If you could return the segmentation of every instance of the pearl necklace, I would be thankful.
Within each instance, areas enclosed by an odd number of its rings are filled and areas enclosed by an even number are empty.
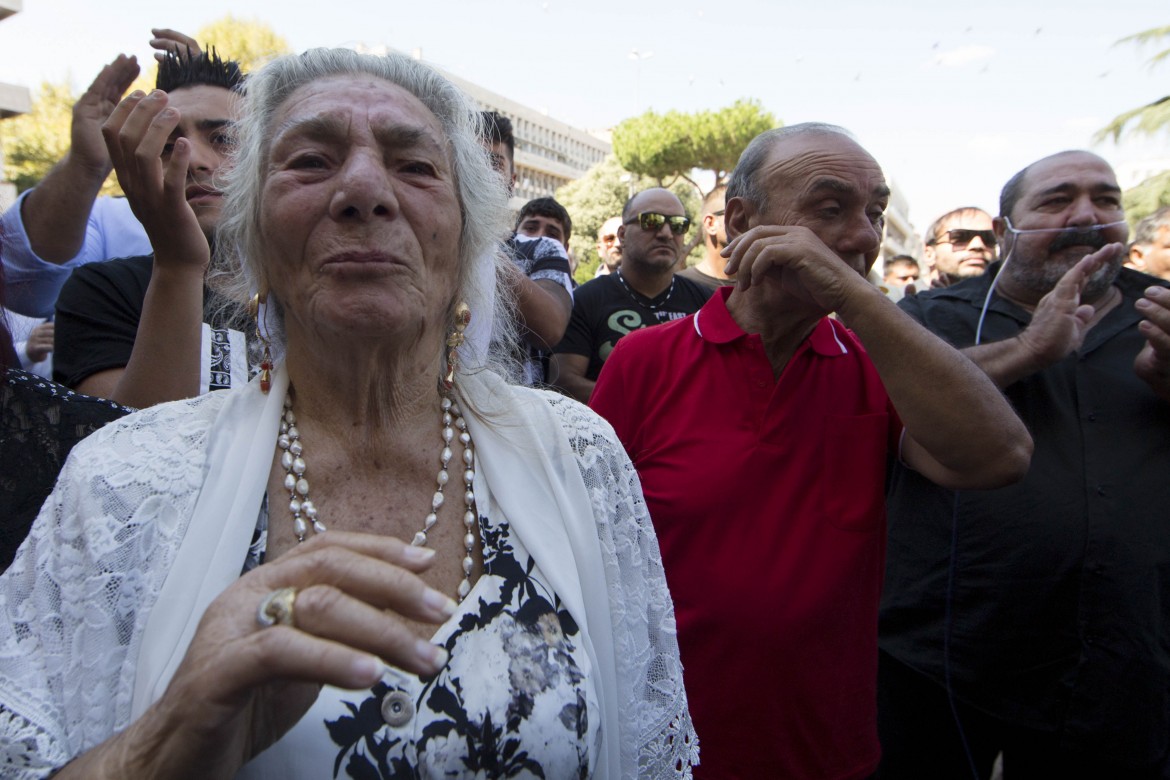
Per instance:
[[[462,561],[463,578],[457,589],[459,600],[463,600],[471,590],[470,578],[474,565],[474,554],[476,514],[473,489],[474,477],[474,449],[466,423],[459,409],[447,395],[441,400],[443,445],[440,455],[440,469],[437,476],[437,488],[432,498],[431,510],[424,519],[423,528],[415,534],[411,542],[411,546],[426,546],[428,533],[437,522],[437,513],[444,502],[443,490],[449,481],[448,465],[453,455],[450,445],[458,430],[458,438],[463,446],[464,470],[463,474],[465,510],[463,518],[464,530],[464,557]],[[307,470],[303,447],[293,411],[291,394],[287,394],[284,401],[278,443],[281,452],[281,465],[286,471],[284,486],[289,492],[289,509],[293,516],[295,532],[299,543],[304,541],[310,524],[316,534],[324,533],[327,529],[318,517],[318,510],[309,497],[310,487],[305,475]]]

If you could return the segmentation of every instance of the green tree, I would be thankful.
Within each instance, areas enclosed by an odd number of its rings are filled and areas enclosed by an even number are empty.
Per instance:
[[[1170,128],[1170,94],[1143,106],[1124,112],[1116,117],[1105,127],[1098,131],[1093,140],[1098,142],[1111,138],[1115,143],[1125,131],[1145,135],[1155,135]],[[1165,39],[1170,41],[1170,25],[1147,30],[1121,39],[1116,44],[1130,43],[1141,46]],[[1170,47],[1156,53],[1145,63],[1152,68],[1170,57]]]
[[[712,171],[715,178],[714,188],[724,184],[744,148],[759,133],[778,126],[777,120],[754,100],[739,100],[730,106],[716,110],[706,110],[688,114],[675,111],[659,114],[652,111],[623,121],[613,131],[613,148],[619,164],[627,170],[663,183],[681,178],[692,185],[699,196],[706,194],[692,176],[694,170]]]
[[[613,134],[613,150],[618,162],[624,169],[667,186],[685,182],[700,201],[708,193],[698,183],[695,171],[707,171],[714,175],[713,189],[725,184],[739,157],[750,141],[760,133],[780,125],[772,114],[755,101],[742,99],[725,108],[687,113],[671,111],[661,115],[651,111],[624,121],[615,128]],[[685,249],[694,263],[701,255],[701,232],[693,229]],[[690,212],[697,217],[697,209]]]
[[[55,83],[44,82],[33,96],[30,113],[0,121],[0,142],[3,146],[6,179],[16,184],[18,191],[22,192],[36,185],[52,166],[67,153],[71,142],[72,107],[77,97],[68,83]],[[121,193],[112,175],[102,187],[103,194]]]
[[[286,39],[278,34],[267,23],[254,19],[240,19],[229,14],[197,30],[192,37],[204,51],[213,46],[222,58],[237,61],[244,73],[254,72],[272,59],[292,51]],[[158,65],[153,60],[131,87],[148,92],[155,87]]]
[[[198,30],[194,37],[203,47],[214,46],[222,57],[237,61],[245,73],[254,72],[272,59],[292,51],[286,39],[278,34],[267,23],[254,19],[239,19],[229,14]]]
[[[1170,171],[1164,171],[1146,179],[1123,193],[1123,202],[1127,218],[1131,227],[1136,226],[1137,222],[1164,206],[1170,205]]]
[[[569,246],[577,262],[576,279],[580,284],[592,279],[600,261],[596,248],[597,233],[604,222],[611,217],[619,215],[625,203],[632,194],[646,188],[659,186],[659,179],[636,175],[622,168],[615,156],[611,155],[592,167],[584,176],[559,188],[555,197],[571,215],[573,222],[573,232]],[[671,189],[680,197],[688,213],[694,217],[701,205],[692,186],[679,180]]]

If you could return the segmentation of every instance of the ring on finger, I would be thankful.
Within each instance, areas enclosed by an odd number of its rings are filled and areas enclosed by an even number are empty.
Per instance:
[[[296,587],[284,587],[271,592],[261,601],[257,611],[256,620],[261,627],[270,627],[276,625],[294,626],[294,606],[297,594]]]

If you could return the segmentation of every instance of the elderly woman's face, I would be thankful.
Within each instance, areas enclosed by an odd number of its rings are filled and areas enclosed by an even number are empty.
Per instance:
[[[372,76],[338,76],[311,82],[295,91],[277,113],[261,207],[261,226],[265,249],[265,269],[270,288],[284,305],[290,348],[305,335],[351,339],[417,338],[428,325],[441,327],[457,283],[461,218],[455,178],[445,136],[435,116],[411,94],[396,85]]]

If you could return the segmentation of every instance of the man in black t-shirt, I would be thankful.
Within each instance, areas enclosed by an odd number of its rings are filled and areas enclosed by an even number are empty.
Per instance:
[[[614,273],[597,278],[579,287],[575,294],[572,314],[564,338],[554,350],[550,383],[583,403],[587,403],[602,365],[618,340],[631,331],[683,317],[698,310],[711,295],[711,290],[674,273],[690,222],[680,200],[668,190],[655,188],[635,194],[626,204],[618,232],[623,248],[622,266]]]
[[[56,304],[59,347],[54,357],[54,380],[74,389],[85,387],[88,379],[108,371],[120,377],[131,360],[155,259],[148,255],[85,265],[75,270],[62,289]],[[246,383],[249,372],[246,337],[239,324],[227,322],[219,298],[205,289],[200,355],[199,394]]]

